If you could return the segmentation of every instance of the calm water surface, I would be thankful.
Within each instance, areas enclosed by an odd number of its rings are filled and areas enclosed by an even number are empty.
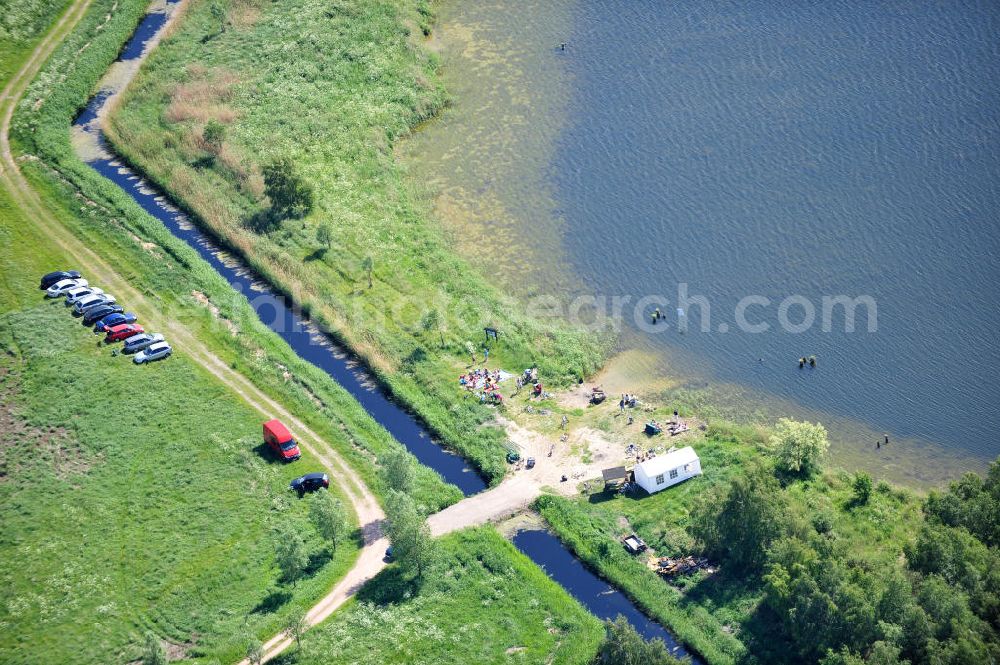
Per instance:
[[[434,200],[447,225],[487,246],[483,262],[526,293],[551,290],[564,294],[662,295],[670,300],[668,322],[653,334],[628,325],[624,344],[657,351],[643,371],[681,377],[689,386],[727,386],[748,409],[771,405],[770,410],[829,422],[839,453],[868,456],[920,481],[936,480],[965,468],[981,468],[1000,452],[995,433],[1000,427],[996,290],[1000,267],[1000,5],[988,2],[706,2],[672,3],[631,1],[552,3],[534,21],[528,8],[514,20],[501,5],[474,1],[445,9],[442,26],[447,84],[459,86],[456,108],[413,142],[426,179],[447,193],[484,191],[503,204],[456,212]],[[819,330],[821,297],[870,295],[877,302],[877,331],[869,334],[861,311],[856,332],[845,334],[840,316],[829,334]],[[777,303],[795,293],[815,304],[818,324],[798,335],[779,330]],[[698,307],[688,309],[689,331],[682,335],[673,327],[679,282],[711,302],[711,332],[701,333]],[[512,228],[531,249],[531,265],[556,266],[567,279],[542,279],[503,254]],[[765,295],[773,305],[751,309],[749,319],[771,324],[766,334],[736,333],[735,304],[745,295]],[[496,182],[498,169],[480,155],[465,160],[459,147],[480,140],[514,168],[505,182]],[[898,445],[876,458],[872,440],[886,431]],[[483,61],[484,44],[509,55],[507,64]],[[794,359],[815,353],[818,369],[799,372]],[[475,90],[475,102],[462,106],[462,88]],[[802,309],[791,308],[789,319],[800,321]],[[520,123],[498,122],[513,112]]]

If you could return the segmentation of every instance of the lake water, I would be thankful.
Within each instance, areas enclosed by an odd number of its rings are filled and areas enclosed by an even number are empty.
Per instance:
[[[427,187],[428,201],[471,259],[525,295],[664,296],[665,323],[639,327],[628,307],[621,348],[641,348],[644,361],[631,367],[636,383],[668,375],[674,390],[698,389],[726,413],[788,414],[828,423],[838,461],[920,484],[934,483],[968,469],[981,469],[999,453],[1000,352],[994,338],[1000,319],[994,299],[1000,268],[1000,5],[989,2],[690,2],[554,2],[538,8],[472,0],[445,6],[437,40],[456,106],[410,142],[411,170]],[[845,332],[842,310],[834,310],[831,332],[822,331],[822,298],[869,296],[877,308],[877,329],[869,333],[866,308],[859,309],[854,333]],[[767,333],[740,332],[735,306],[744,296],[763,296],[771,303],[747,308],[747,321],[769,325]],[[710,303],[709,332],[701,332],[703,306],[676,311],[680,283]],[[786,315],[794,325],[813,307],[816,322],[802,333],[782,329],[778,305],[789,296],[800,297]],[[817,369],[798,370],[798,357],[816,355]],[[893,443],[876,452],[873,441],[885,432]]]

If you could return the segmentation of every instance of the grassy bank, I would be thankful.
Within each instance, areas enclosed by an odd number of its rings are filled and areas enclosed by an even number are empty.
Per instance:
[[[11,203],[5,191],[0,191],[0,241],[7,249],[0,258],[0,419],[6,443],[0,448],[0,503],[3,507],[3,536],[0,540],[0,580],[6,599],[0,608],[0,660],[7,663],[131,661],[136,658],[146,629],[172,644],[174,653],[226,661],[241,653],[238,638],[244,630],[263,636],[277,631],[288,613],[306,608],[340,578],[358,554],[359,533],[353,534],[330,559],[307,517],[306,506],[287,491],[288,480],[317,463],[307,455],[296,465],[275,464],[260,449],[260,415],[182,354],[148,367],[136,367],[127,356],[115,356],[57,300],[46,300],[37,287],[37,276],[67,262]],[[303,534],[312,559],[308,576],[294,586],[281,582],[274,562],[275,528],[288,524]]]
[[[379,491],[377,457],[400,445],[360,407],[354,399],[320,370],[298,358],[286,344],[257,320],[245,297],[238,294],[185,244],[177,240],[119,189],[76,158],[70,145],[69,125],[148,6],[140,1],[117,2],[96,0],[92,8],[32,84],[15,117],[13,137],[16,149],[37,158],[24,163],[25,173],[50,206],[60,210],[67,226],[84,242],[98,249],[155,302],[194,331],[231,365],[252,379],[261,389],[285,403],[345,456],[375,490]],[[429,511],[449,504],[462,496],[456,487],[445,484],[435,472],[422,467],[418,471],[418,499]]]
[[[536,505],[551,527],[576,554],[711,663],[794,663],[798,662],[855,663],[990,662],[1000,643],[995,580],[1000,564],[996,524],[988,498],[969,500],[969,508],[954,505],[959,499],[925,498],[883,482],[867,484],[844,472],[828,471],[808,480],[776,472],[761,429],[718,424],[690,441],[702,460],[704,475],[653,495],[620,496],[602,491],[574,499],[545,496]],[[775,532],[769,540],[756,542],[756,563],[743,567],[715,553],[718,571],[663,578],[647,568],[642,558],[628,555],[618,540],[634,529],[660,557],[697,554],[706,548],[696,527],[724,506],[733,487],[741,480],[763,496],[770,514],[762,523]],[[738,531],[724,532],[721,552],[735,551],[756,528],[752,519],[736,519]],[[983,483],[972,475],[951,496],[968,498]],[[738,514],[743,500],[730,509]],[[988,487],[979,497],[990,497]]]
[[[504,474],[504,432],[483,426],[493,413],[459,390],[454,379],[468,360],[467,341],[481,358],[484,325],[503,331],[491,353],[490,364],[518,371],[537,363],[546,382],[568,383],[595,370],[603,349],[597,338],[529,317],[451,250],[448,240],[415,204],[392,150],[416,124],[431,117],[448,100],[437,82],[436,59],[421,45],[432,20],[427,2],[350,0],[333,5],[315,0],[285,0],[279,3],[231,0],[224,21],[211,11],[215,3],[193,0],[177,30],[154,53],[112,117],[109,135],[117,150],[156,181],[226,245],[239,252],[260,273],[299,302],[365,360],[383,384],[418,414],[450,446],[474,462],[491,480]],[[315,190],[315,206],[304,219],[287,220],[265,233],[247,227],[269,210],[261,171],[272,159],[288,157]],[[223,138],[205,142],[205,131],[211,121]],[[329,230],[329,245],[316,238],[321,225]],[[436,309],[441,323],[429,325],[426,313]]]
[[[410,583],[400,578],[396,567],[390,567],[362,589],[356,601],[304,637],[301,650],[292,650],[279,662],[305,664],[329,662],[334,653],[338,662],[421,663],[553,663],[577,664],[589,662],[603,637],[602,625],[563,590],[492,529],[482,528],[459,532],[439,540],[440,562],[418,591],[411,590]]]

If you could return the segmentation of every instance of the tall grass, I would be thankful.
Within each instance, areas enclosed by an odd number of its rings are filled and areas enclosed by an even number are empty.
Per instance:
[[[494,416],[489,408],[467,400],[454,381],[470,340],[481,346],[485,324],[504,332],[490,359],[516,371],[537,363],[545,380],[558,385],[578,380],[596,369],[607,341],[551,322],[536,322],[453,251],[434,223],[418,211],[402,169],[394,162],[393,149],[416,124],[433,116],[448,100],[438,81],[436,59],[421,45],[431,12],[424,1],[345,0],[334,5],[318,0],[290,0],[261,6],[253,24],[231,27],[220,34],[209,3],[195,1],[177,31],[153,54],[112,117],[109,136],[119,152],[151,177],[223,243],[237,252],[279,289],[290,295],[366,361],[381,383],[422,418],[447,445],[462,453],[495,482],[505,474],[503,430],[481,427]],[[262,236],[247,230],[242,221],[267,206],[252,178],[264,163],[279,156],[290,156],[318,190],[316,210],[305,221],[286,222],[281,230]],[[206,160],[196,141],[209,117],[227,123],[227,160]],[[441,307],[445,320],[443,339],[420,328],[421,314],[431,307]],[[332,225],[334,241],[331,250],[320,253],[314,234],[320,222]],[[365,256],[374,259],[374,286],[369,290],[362,266]],[[184,96],[196,93],[202,104],[187,103]],[[229,87],[213,81],[237,81]]]
[[[31,85],[15,116],[13,139],[16,150],[38,157],[23,164],[25,173],[81,241],[97,249],[144,292],[194,330],[204,342],[266,392],[286,404],[343,454],[375,491],[381,491],[376,462],[378,456],[401,446],[342,388],[321,371],[298,357],[280,338],[260,323],[245,297],[239,295],[185,243],[173,237],[159,221],[149,216],[125,193],[76,158],[69,141],[69,125],[145,11],[147,5],[140,0],[95,0],[91,9]],[[417,499],[430,512],[460,499],[459,489],[444,483],[437,473],[421,466],[418,475]],[[232,323],[240,333],[234,336],[194,297],[202,293],[218,310],[219,317]]]

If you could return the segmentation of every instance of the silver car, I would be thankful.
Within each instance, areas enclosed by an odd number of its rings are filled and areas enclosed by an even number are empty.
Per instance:
[[[116,301],[115,297],[109,294],[103,293],[101,294],[94,294],[88,295],[75,302],[73,312],[74,316],[79,316],[83,314],[85,310],[91,307],[102,304],[114,304]]]
[[[122,352],[126,354],[132,354],[147,348],[153,344],[164,341],[163,335],[158,333],[155,334],[143,333],[131,336],[125,339],[122,348]]]
[[[96,287],[86,286],[82,286],[80,287],[76,287],[65,293],[65,302],[67,306],[73,305],[81,299],[89,295],[99,295],[104,293],[102,289]]]
[[[133,359],[136,364],[140,364],[162,359],[167,357],[172,353],[172,349],[168,343],[161,341],[151,345],[144,350],[139,352]]]
[[[82,278],[80,279],[65,279],[57,282],[46,289],[46,296],[52,298],[58,297],[63,295],[70,290],[77,287],[86,286],[89,284],[87,280]]]

